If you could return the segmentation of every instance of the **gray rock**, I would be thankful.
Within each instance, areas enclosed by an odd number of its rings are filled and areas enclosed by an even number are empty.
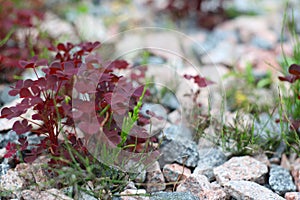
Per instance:
[[[156,160],[150,167],[149,171],[147,172],[146,179],[146,184],[147,182],[146,188],[147,192],[156,192],[165,190],[166,186],[165,185],[165,180],[162,171],[161,171],[159,163]]]
[[[7,147],[5,146],[9,143],[7,142],[11,142],[13,143],[17,142],[19,137],[18,136],[16,132],[12,130],[8,131],[8,132],[4,134],[0,134],[0,148],[2,148]]]
[[[78,195],[78,200],[96,200],[98,199],[94,197],[83,191],[80,191]]]
[[[162,99],[160,101],[161,104],[166,107],[170,109],[171,110],[175,110],[180,108],[180,104],[174,93],[168,92],[162,97]]]
[[[240,180],[242,181],[230,181],[228,182],[224,185],[225,189],[233,198],[247,200],[245,199],[260,200],[283,200],[285,199],[268,189],[254,182]]]
[[[150,198],[150,200],[184,200],[198,200],[200,199],[189,192],[160,192],[158,193],[154,193]]]
[[[8,162],[8,159],[6,158],[5,157],[0,165],[0,179],[1,181],[1,176],[7,173],[7,172],[11,167]]]
[[[294,183],[293,182],[292,176],[290,174],[288,170],[278,165],[271,165],[270,175],[269,179],[269,183],[272,189],[277,193],[281,195],[286,194],[284,193],[289,192],[296,191],[296,187]]]
[[[170,140],[183,140],[181,139],[192,140],[193,138],[193,136],[191,130],[187,128],[187,127],[182,124],[178,125],[172,125],[164,130],[164,131],[162,135],[160,135],[161,139],[163,136],[164,140],[172,141]]]
[[[263,143],[267,141],[266,140],[270,139],[275,140],[279,140],[281,136],[280,133],[281,135],[280,125],[274,121],[278,117],[279,119],[279,116],[275,116],[271,118],[270,117],[268,114],[264,113],[260,115],[259,114],[258,119],[257,118],[254,122],[254,135],[259,137],[261,142]]]
[[[266,50],[272,50],[274,48],[274,44],[271,43],[271,42],[257,36],[254,36],[251,41],[252,45],[253,45],[259,48]]]
[[[28,149],[34,148],[33,147],[33,145],[37,144],[41,143],[40,142],[43,138],[42,136],[38,136],[35,134],[33,134],[30,132],[25,133],[21,135],[18,135],[15,131],[11,130],[6,133],[2,134],[0,134],[0,148],[5,148],[8,143],[9,142],[14,143],[18,143],[18,139],[23,137],[27,137],[28,143],[29,144]]]
[[[185,166],[190,167],[196,167],[199,159],[199,154],[197,144],[193,141],[182,138],[181,140],[164,140],[162,144],[160,150],[162,154],[162,155],[159,160],[162,166],[167,163],[171,163],[176,162]]]
[[[0,105],[3,104],[3,105],[7,103],[12,102],[14,100],[19,98],[19,95],[15,96],[12,96],[7,93],[12,89],[7,85],[5,85],[0,93]]]
[[[207,149],[203,149],[199,150],[199,159],[198,164],[194,171],[194,173],[202,174],[203,175],[207,176],[210,181],[211,181],[214,179],[213,168],[214,168],[221,165],[226,162],[227,158],[223,152],[219,149],[215,148],[205,148]]]

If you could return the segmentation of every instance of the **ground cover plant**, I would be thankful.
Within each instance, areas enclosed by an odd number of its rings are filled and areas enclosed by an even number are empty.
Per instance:
[[[121,148],[129,144],[136,144],[138,137],[128,136],[128,132],[133,128],[133,124],[138,120],[138,111],[141,105],[142,98],[145,94],[145,90],[141,88],[136,91],[130,83],[124,81],[121,89],[125,89],[127,91],[122,93],[116,93],[121,97],[119,102],[124,102],[124,100],[130,100],[129,91],[134,92],[131,98],[132,114],[126,111],[127,108],[122,105],[117,106],[114,111],[119,113],[118,117],[125,117],[124,126],[119,128],[114,120],[106,121],[112,114],[111,97],[120,78],[112,72],[118,69],[129,67],[126,61],[117,60],[109,63],[101,68],[100,65],[105,65],[105,63],[87,62],[87,66],[104,73],[100,79],[96,76],[93,81],[99,84],[96,92],[97,96],[96,107],[90,109],[88,102],[81,99],[72,99],[72,90],[74,86],[77,91],[82,93],[87,92],[87,85],[82,82],[74,84],[74,80],[79,70],[83,68],[83,61],[84,57],[91,53],[100,43],[97,42],[93,43],[82,43],[78,45],[74,45],[70,43],[64,44],[61,43],[50,49],[57,52],[54,61],[48,65],[46,60],[39,61],[36,57],[29,61],[20,61],[19,64],[22,69],[32,69],[36,76],[35,80],[28,79],[17,81],[15,85],[9,93],[13,96],[19,95],[22,100],[17,106],[2,108],[0,117],[10,119],[19,118],[14,124],[12,129],[20,136],[29,131],[41,137],[41,142],[32,148],[28,149],[28,142],[26,136],[19,139],[17,143],[7,143],[5,158],[13,157],[16,163],[23,162],[32,162],[42,154],[46,155],[51,154],[52,158],[49,162],[50,166],[58,168],[70,165],[75,162],[80,164],[84,169],[89,166],[85,163],[95,162],[95,160],[84,145],[82,138],[78,138],[73,116],[87,116],[94,110],[98,114],[98,119],[102,126],[103,130],[116,145]],[[84,106],[85,113],[74,114],[72,111],[72,105],[76,101],[76,105]],[[88,134],[96,133],[88,129],[91,124],[79,123],[78,126],[84,132]],[[31,109],[34,111],[30,119],[21,116]],[[40,67],[45,75],[40,77],[37,72]],[[143,143],[147,139],[140,139],[138,143]],[[93,68],[97,63],[99,68]],[[58,138],[65,138],[64,141]],[[131,148],[137,150],[142,150],[135,148]]]

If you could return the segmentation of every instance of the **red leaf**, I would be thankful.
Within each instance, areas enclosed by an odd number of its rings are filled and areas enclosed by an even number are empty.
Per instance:
[[[28,125],[28,121],[25,119],[24,119],[20,122],[21,121],[16,121],[13,126],[12,129],[18,134],[22,134],[27,132],[31,130],[32,129],[32,125]]]
[[[285,81],[291,83],[293,83],[298,79],[297,76],[293,75],[288,75],[284,77],[280,76],[278,77],[280,81]]]
[[[33,120],[43,120],[42,116],[39,114],[33,114],[32,117]]]
[[[35,67],[35,63],[31,61],[25,61],[21,60],[20,62],[19,60],[19,64],[21,68],[34,68]]]
[[[61,51],[66,51],[66,48],[64,44],[60,43],[57,45],[57,49]]]
[[[294,64],[292,64],[289,68],[289,73],[297,76],[300,76],[300,65]]]
[[[40,92],[41,91],[40,88],[34,85],[30,87],[32,88],[31,89],[34,95],[38,95]]]
[[[5,118],[9,119],[14,118],[10,116],[14,114],[14,112],[9,108],[6,107],[2,109],[0,118]]]
[[[32,96],[32,95],[29,89],[25,88],[22,88],[20,91],[20,97],[23,98],[27,98]]]
[[[128,65],[129,65],[128,62],[127,62],[123,60],[115,60],[117,61],[113,61],[108,67],[110,69],[127,69]]]
[[[17,150],[16,145],[15,143],[8,142],[8,144],[6,146],[6,155],[5,153],[4,158],[9,158],[16,154]]]
[[[185,78],[189,80],[193,79],[194,80],[194,84],[195,82],[200,88],[207,87],[207,86],[212,84],[215,83],[211,81],[206,79],[207,78],[202,77],[198,75],[193,76],[191,75],[186,75],[185,73],[184,78]]]

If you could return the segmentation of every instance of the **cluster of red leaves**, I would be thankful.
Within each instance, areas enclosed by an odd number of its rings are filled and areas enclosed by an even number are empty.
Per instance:
[[[24,159],[27,162],[31,162],[44,152],[47,151],[55,156],[62,156],[67,159],[71,157],[68,150],[64,146],[58,136],[64,131],[67,141],[78,151],[83,155],[89,156],[89,153],[85,147],[82,140],[76,137],[76,128],[80,128],[85,134],[93,134],[97,133],[97,123],[102,125],[105,135],[116,145],[121,141],[120,136],[123,118],[128,115],[128,112],[132,111],[143,91],[143,87],[134,88],[131,81],[121,76],[116,75],[115,70],[127,69],[129,65],[126,61],[118,60],[104,64],[99,57],[91,54],[94,49],[100,46],[99,42],[91,43],[89,42],[76,45],[70,43],[64,44],[58,44],[57,47],[52,47],[49,49],[56,52],[55,61],[49,64],[44,60],[39,60],[35,57],[29,61],[20,61],[19,65],[22,69],[31,68],[37,76],[36,80],[27,79],[17,81],[15,85],[9,93],[13,96],[19,95],[22,101],[14,107],[6,107],[2,109],[0,118],[8,118],[6,119],[21,118],[15,122],[12,128],[17,134],[21,135],[29,131],[45,138],[33,149],[29,151],[27,149]],[[25,151],[29,143],[23,138],[19,140],[19,144],[9,143],[6,148],[7,152],[5,157],[15,156],[18,150]],[[145,142],[147,138],[146,131],[138,126],[132,128],[137,134],[129,137],[127,143]],[[75,98],[72,93],[72,88],[81,94],[92,94],[96,97],[94,102],[85,100],[81,98]],[[22,117],[30,108],[35,112],[29,119]],[[45,75],[39,78],[36,69],[40,66],[44,66],[42,69]],[[96,121],[83,121],[89,119],[93,112],[97,114]],[[36,124],[38,128],[34,130],[32,124]],[[58,164],[52,160],[52,164]],[[78,118],[80,122],[76,124]],[[69,129],[64,129],[64,127],[69,127]],[[112,120],[107,121],[108,117]]]
[[[72,116],[72,102],[67,100],[68,92],[72,87],[73,79],[82,63],[82,58],[100,44],[98,42],[94,43],[85,43],[76,46],[72,44],[60,44],[56,47],[51,49],[57,51],[56,60],[48,65],[47,61],[43,60],[39,60],[35,57],[29,61],[19,61],[19,67],[23,69],[32,68],[36,75],[36,80],[27,79],[17,81],[15,85],[9,93],[13,96],[19,95],[22,101],[14,107],[6,107],[1,110],[1,118],[12,119],[20,116],[21,120],[15,122],[12,128],[16,133],[20,135],[30,131],[40,136],[45,136],[41,143],[35,148],[25,155],[25,161],[30,162],[46,150],[55,156],[62,155],[67,158],[69,157],[67,151],[62,152],[60,142],[58,138],[60,132],[64,126],[74,127]],[[20,141],[20,145],[9,143],[7,147],[7,152],[5,157],[9,157],[16,154],[17,150],[22,150],[26,149],[28,143]],[[87,153],[80,140],[74,139],[75,133],[67,133],[67,139],[71,142],[72,146],[76,146],[81,151]],[[42,70],[46,75],[40,78],[35,69],[40,66],[46,66]],[[36,112],[28,119],[21,117],[30,109]],[[35,130],[29,122],[40,127]],[[75,47],[80,49],[72,53]]]
[[[18,61],[24,59],[28,59],[33,54],[37,55],[37,54],[42,52],[51,42],[52,39],[44,37],[40,34],[33,38],[33,33],[37,31],[36,26],[37,28],[39,22],[44,19],[44,12],[40,10],[42,6],[42,2],[33,0],[30,0],[25,8],[22,2],[22,8],[18,5],[18,1],[2,0],[0,3],[0,36],[1,40],[8,39],[5,43],[0,46],[0,74],[5,76],[0,76],[0,82],[14,82],[14,75],[20,75],[24,69],[18,67]]]
[[[289,74],[285,76],[280,76],[278,77],[280,81],[283,81],[288,82],[292,84],[299,80],[300,78],[300,65],[294,64],[292,64],[289,68],[288,70]],[[291,124],[290,126],[292,130],[298,130],[300,127],[300,119],[290,119]],[[297,95],[299,101],[300,99],[300,91],[294,91],[299,93]]]
[[[166,12],[168,13],[176,20],[188,17],[194,17],[194,18],[199,26],[209,29],[213,29],[214,27],[222,22],[227,19],[226,15],[224,11],[223,4],[224,0],[219,0],[218,2],[219,6],[214,10],[204,10],[202,5],[209,1],[207,0],[191,0],[187,1],[177,0],[169,0],[166,2],[168,2],[166,6],[162,11],[162,12]],[[148,3],[150,6],[153,2],[153,0],[149,0]]]

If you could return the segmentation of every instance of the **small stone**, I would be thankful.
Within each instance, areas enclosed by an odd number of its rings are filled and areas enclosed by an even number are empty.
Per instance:
[[[300,158],[297,158],[291,165],[291,173],[294,180],[294,182],[297,188],[297,191],[300,191]]]
[[[58,200],[56,199],[63,200],[71,200],[73,199],[63,194],[63,192],[57,189],[53,189],[55,188],[44,191],[38,192],[39,191],[23,190],[21,193],[22,199],[27,200],[37,199]]]
[[[153,164],[147,173],[146,178],[146,184],[147,182],[146,188],[147,192],[153,192],[162,191],[166,188],[165,184],[165,180],[162,172],[160,169],[159,163],[157,161],[153,163]]]
[[[260,185],[254,182],[241,180],[239,181],[230,181],[224,184],[225,189],[229,195],[236,199],[246,199],[265,200],[283,200],[285,199],[263,186]]]
[[[17,171],[21,177],[30,182],[35,181],[31,184],[37,184],[39,187],[39,189],[48,189],[49,187],[49,179],[46,172],[46,168],[45,170],[42,165],[47,163],[47,159],[46,158],[44,159],[40,157],[39,159],[30,164],[26,163],[21,163],[16,166],[15,171]]]
[[[287,192],[292,192],[296,190],[296,187],[294,183],[293,182],[292,177],[287,169],[283,168],[280,166],[276,165],[272,165],[271,167],[269,180],[269,184],[274,191],[279,194],[282,195]]]
[[[181,124],[182,118],[182,117],[179,111],[178,110],[174,110],[174,111],[168,114],[168,119],[171,123],[175,125],[179,125],[180,122]]]
[[[254,155],[253,158],[268,166],[270,166],[271,165],[269,160],[266,154],[264,153],[259,153],[261,154]]]
[[[121,197],[119,197],[123,200],[149,200],[149,197],[143,196],[142,195],[146,194],[146,190],[142,189],[127,189],[120,193]],[[126,196],[127,195],[129,196]]]
[[[165,179],[169,182],[174,182],[186,179],[188,177],[191,175],[191,170],[185,167],[175,163],[173,164],[166,164],[163,168],[163,172]]]
[[[9,169],[6,174],[1,176],[0,183],[0,190],[15,191],[20,190],[26,186],[26,181],[22,178],[18,172],[12,169]]]
[[[176,190],[178,192],[190,192],[201,199],[208,199],[215,200],[222,199],[226,199],[226,193],[220,188],[216,188],[210,184],[206,176],[202,175],[196,175],[192,174],[191,176],[186,179],[183,183],[179,184]]]
[[[162,135],[165,139],[170,140],[180,140],[184,139],[191,140],[193,139],[193,136],[191,130],[184,125],[182,124],[178,124],[180,125],[172,125],[164,130],[163,135]]]
[[[199,158],[199,154],[197,144],[193,141],[183,138],[180,140],[174,140],[174,139],[167,141],[168,140],[163,141],[160,150],[162,154],[162,155],[159,160],[159,161],[163,166],[167,163],[171,163],[176,162],[185,166],[190,167],[194,167],[197,165]]]
[[[199,152],[199,159],[198,164],[193,173],[207,176],[209,180],[213,180],[214,179],[213,168],[217,167],[226,162],[227,158],[224,153],[220,150],[216,148],[206,148],[204,149],[200,149]]]
[[[229,160],[222,165],[215,168],[214,169],[214,174],[217,180],[222,186],[227,182],[233,180],[245,180],[252,181],[263,184],[265,182],[265,178],[264,176],[268,173],[268,169],[267,165],[264,164],[249,156],[245,156],[241,157],[234,157]]]
[[[200,199],[189,192],[157,192],[159,193],[154,193],[150,198],[150,200],[198,200]]]
[[[176,190],[178,192],[190,192],[195,195],[198,196],[200,192],[201,192],[205,190],[210,190],[211,188],[211,186],[206,176],[202,175],[196,175],[192,174],[191,176],[186,179],[183,183],[179,184]]]
[[[281,167],[282,167],[288,170],[290,170],[291,166],[290,167],[290,162],[286,155],[287,154],[282,154],[281,161],[281,165],[280,163]]]
[[[271,50],[275,47],[275,43],[271,43],[271,42],[263,38],[258,36],[254,36],[251,41],[252,44],[257,47],[265,50]]]
[[[178,100],[174,94],[175,93],[167,92],[162,98],[160,101],[161,104],[172,111],[176,110],[180,108],[180,104]]]
[[[285,199],[288,200],[300,200],[300,192],[289,192],[285,193]]]

